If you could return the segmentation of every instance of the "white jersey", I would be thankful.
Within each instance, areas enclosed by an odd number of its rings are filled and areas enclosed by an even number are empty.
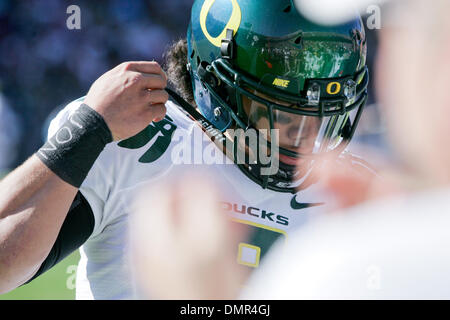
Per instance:
[[[86,243],[80,249],[81,258],[77,270],[76,293],[77,299],[129,299],[140,298],[133,284],[130,265],[128,261],[128,220],[133,202],[140,189],[151,184],[158,184],[164,179],[175,176],[182,170],[197,168],[205,172],[221,185],[221,205],[235,222],[245,224],[258,236],[254,236],[246,243],[242,244],[235,250],[240,263],[247,268],[256,268],[272,244],[277,240],[281,242],[287,241],[289,233],[305,223],[310,217],[324,210],[325,206],[316,204],[326,202],[325,196],[320,194],[314,185],[296,195],[271,191],[263,188],[251,180],[234,164],[208,164],[201,161],[202,155],[194,154],[200,150],[221,152],[196,123],[189,118],[171,101],[166,103],[167,115],[163,121],[151,124],[142,132],[127,140],[108,144],[98,158],[81,187],[80,191],[90,204],[95,217],[95,226],[92,234]],[[50,125],[48,136],[52,136],[67,119],[82,103],[82,98],[71,103],[57,115]],[[177,165],[173,155],[183,148],[190,151],[194,165]],[[193,139],[201,135],[203,139]]]

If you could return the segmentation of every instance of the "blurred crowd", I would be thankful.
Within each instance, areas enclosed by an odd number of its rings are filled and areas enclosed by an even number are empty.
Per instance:
[[[22,162],[40,147],[46,127],[46,119],[53,110],[85,94],[92,83],[102,74],[116,65],[127,60],[147,60],[154,59],[162,63],[163,52],[171,42],[185,36],[193,0],[167,0],[163,2],[151,0],[141,0],[125,1],[120,0],[96,1],[27,0],[23,1],[0,0],[0,93],[5,101],[0,107],[0,150],[1,158],[9,158],[0,163],[0,169],[13,168]],[[79,5],[81,13],[81,30],[69,30],[66,25],[66,21],[70,14],[66,13],[67,7],[74,4]],[[18,151],[16,155],[12,156],[11,149]],[[8,144],[2,142],[8,140]]]

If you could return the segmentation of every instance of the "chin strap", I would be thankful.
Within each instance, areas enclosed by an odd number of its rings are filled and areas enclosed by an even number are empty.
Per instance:
[[[233,152],[226,148],[226,141],[228,140],[224,134],[218,129],[208,120],[194,107],[174,91],[171,89],[167,88],[165,89],[177,104],[181,107],[180,110],[186,114],[195,121],[208,136],[222,151],[228,157],[234,162],[234,157]],[[232,141],[231,144],[235,144]]]
[[[165,89],[172,98],[182,107],[184,111],[188,113],[190,117],[197,121],[202,120],[209,123],[210,124],[208,120],[204,117],[190,104],[174,91],[171,89],[167,88]]]

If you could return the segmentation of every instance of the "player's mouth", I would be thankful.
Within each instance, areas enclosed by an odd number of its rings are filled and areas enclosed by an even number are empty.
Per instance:
[[[281,162],[289,165],[296,166],[298,163],[299,159],[297,158],[291,157],[280,153],[279,156],[280,163]]]

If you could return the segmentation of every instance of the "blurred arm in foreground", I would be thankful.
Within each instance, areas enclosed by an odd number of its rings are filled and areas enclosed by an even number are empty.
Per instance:
[[[131,224],[132,264],[135,268],[136,279],[144,298],[169,299],[234,299],[238,294],[243,275],[235,261],[235,248],[242,234],[242,230],[233,228],[219,207],[217,192],[213,184],[204,180],[204,176],[191,174],[181,177],[184,183],[169,182],[149,189],[138,198]],[[202,201],[192,201],[202,194]],[[149,211],[158,213],[150,216]],[[149,210],[150,202],[154,206]]]

